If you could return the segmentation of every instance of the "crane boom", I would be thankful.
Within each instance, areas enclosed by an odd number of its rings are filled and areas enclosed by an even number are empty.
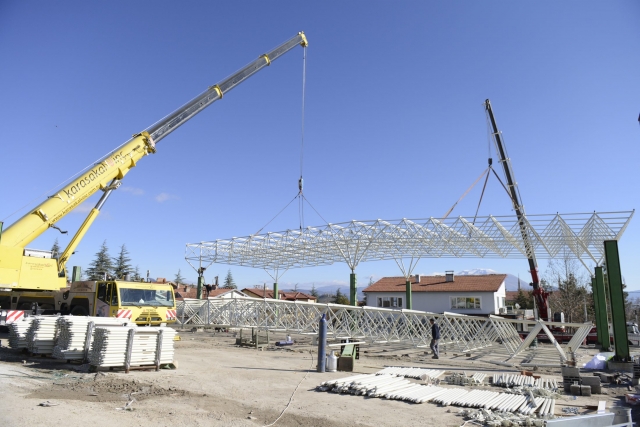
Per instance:
[[[529,264],[529,268],[532,279],[533,293],[539,312],[539,317],[546,321],[550,320],[547,300],[549,293],[544,290],[540,285],[538,274],[538,268],[534,249],[526,226],[524,205],[523,207],[509,158],[507,155],[506,148],[499,131],[496,122],[489,99],[485,99],[485,109],[492,128],[492,135],[504,172],[507,183],[507,187],[519,224],[520,230]]]
[[[138,134],[128,141],[112,151],[4,230],[0,236],[0,288],[25,287],[35,289],[43,289],[41,285],[29,284],[24,282],[42,282],[49,274],[50,267],[45,268],[46,260],[36,261],[37,251],[29,256],[24,247],[99,190],[103,190],[105,194],[78,231],[62,257],[65,261],[77,245],[111,191],[117,188],[123,178],[144,156],[154,153],[158,142],[214,102],[222,98],[226,93],[275,60],[298,45],[305,47],[308,45],[305,33],[301,32],[274,49],[264,54],[229,77],[210,87],[175,111]],[[27,270],[38,271],[27,279],[24,274]],[[33,268],[27,268],[30,261]]]

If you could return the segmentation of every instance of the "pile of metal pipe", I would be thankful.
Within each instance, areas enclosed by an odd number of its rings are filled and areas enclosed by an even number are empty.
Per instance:
[[[129,322],[129,319],[124,319],[105,317],[66,316],[62,316],[57,319],[56,326],[56,340],[52,355],[56,358],[68,360],[80,360],[85,358],[86,345],[90,345],[95,331],[95,327],[104,326],[121,326]],[[87,336],[90,331],[91,335]]]
[[[450,384],[459,385],[479,385],[483,384],[485,378],[488,374],[475,372],[472,376],[467,376],[465,372],[459,373],[454,372],[444,379]]]
[[[22,349],[27,348],[27,340],[26,335],[31,324],[33,320],[33,317],[28,317],[17,321],[9,325],[9,346],[14,349]]]
[[[488,390],[474,389],[469,391],[462,388],[445,388],[411,382],[395,375],[379,373],[375,374],[362,374],[340,379],[322,382],[316,390],[367,396],[408,401],[415,403],[433,402],[445,406],[452,405],[470,408],[476,408],[488,411],[504,412],[519,414],[527,416],[537,413],[539,417],[549,418],[555,408],[555,399],[543,397],[535,397],[534,392],[530,391],[525,394],[496,392]]]
[[[500,373],[493,376],[493,385],[507,387],[512,387],[525,386],[550,390],[558,390],[558,381],[552,378],[540,378],[536,379],[532,376],[516,374]]]
[[[433,402],[440,404],[443,406],[447,406],[451,404],[455,400],[456,400],[469,393],[467,390],[457,388],[447,389],[447,391],[434,399],[433,398]]]
[[[446,371],[441,370],[411,367],[397,367],[389,366],[376,373],[376,375],[390,375],[401,376],[406,378],[410,378],[419,379],[425,380],[429,378],[433,380],[439,378]]]
[[[51,354],[54,346],[55,332],[55,326],[58,316],[34,316],[26,334],[27,348],[32,354]]]
[[[142,366],[173,363],[174,352],[173,340],[176,333],[172,328],[162,327],[153,327],[137,328],[131,324],[126,326],[96,327],[92,344],[88,356],[89,363],[94,366],[101,367],[117,367]],[[158,337],[162,330],[162,344],[158,347]],[[157,351],[161,353],[158,361],[156,357]],[[135,332],[130,333],[131,329]]]

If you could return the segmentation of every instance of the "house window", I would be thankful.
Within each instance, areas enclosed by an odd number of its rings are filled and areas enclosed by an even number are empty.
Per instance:
[[[481,297],[450,297],[451,309],[481,309]]]
[[[377,300],[377,307],[392,308],[402,308],[403,301],[402,298],[394,297],[378,297]]]
[[[390,307],[398,308],[402,308],[402,298],[394,297],[390,297]]]

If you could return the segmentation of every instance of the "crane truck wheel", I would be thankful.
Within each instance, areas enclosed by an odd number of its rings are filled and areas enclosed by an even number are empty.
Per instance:
[[[73,307],[70,313],[71,315],[76,316],[88,316],[88,314],[85,308],[81,306],[76,306],[74,307]]]

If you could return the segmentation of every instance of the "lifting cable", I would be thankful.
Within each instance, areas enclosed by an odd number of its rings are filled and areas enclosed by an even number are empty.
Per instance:
[[[307,47],[303,46],[303,59],[302,82],[302,96],[301,119],[301,137],[300,160],[300,177],[298,182],[299,198],[299,219],[300,223],[299,227],[301,231],[304,226],[304,206],[303,183],[303,171],[304,149],[305,102],[306,86],[306,69]]]
[[[298,191],[295,197],[270,220],[253,235],[259,234],[262,230],[274,220],[290,205],[298,198],[298,202],[299,228],[301,232],[304,227],[304,201],[307,202],[320,218],[324,219],[312,205],[304,195],[303,190],[304,183],[303,176],[304,152],[304,135],[305,107],[306,85],[306,69],[307,47],[303,46],[303,53],[302,88],[301,124],[300,164],[300,176],[298,180]]]
[[[472,225],[475,224],[487,185],[490,174],[492,172],[507,194],[508,197],[511,201],[513,206],[517,206],[511,194],[492,166],[491,147],[491,129],[488,116],[487,117],[487,124],[488,130],[487,134],[488,150],[488,167],[474,182],[453,205],[441,219],[443,220],[447,218],[457,205],[475,186],[486,173],[485,180],[476,211]]]

